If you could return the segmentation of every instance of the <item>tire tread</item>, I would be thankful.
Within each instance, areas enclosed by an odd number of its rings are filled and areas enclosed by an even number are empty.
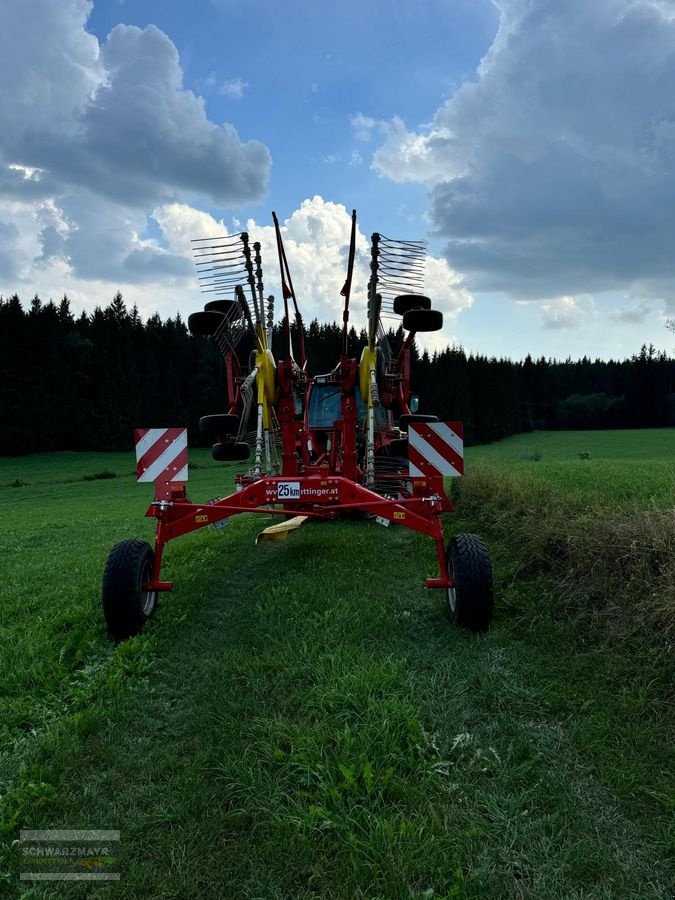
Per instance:
[[[222,414],[213,414],[202,416],[199,421],[199,429],[201,434],[208,438],[220,438],[230,436],[237,435],[240,425],[240,417],[236,414],[224,413]]]
[[[145,623],[146,617],[141,607],[138,589],[139,578],[148,559],[152,560],[153,552],[152,548],[147,542],[137,539],[125,539],[112,548],[105,565],[102,588],[102,605],[109,633],[118,641],[139,633]]]
[[[483,632],[488,630],[492,617],[494,605],[493,573],[488,551],[484,542],[477,534],[464,533],[456,536],[448,545],[448,557],[452,556],[456,581],[456,595],[457,599],[454,620],[457,625],[474,632]]]

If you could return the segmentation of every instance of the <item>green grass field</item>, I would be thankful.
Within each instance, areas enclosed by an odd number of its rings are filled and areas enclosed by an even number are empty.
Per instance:
[[[498,593],[494,628],[484,638],[457,632],[448,621],[441,592],[425,591],[422,580],[436,571],[433,544],[415,533],[367,522],[309,523],[284,543],[254,546],[254,537],[272,517],[239,517],[223,530],[206,529],[168,545],[163,575],[177,582],[143,635],[115,647],[105,634],[99,600],[102,569],[110,546],[124,537],[151,538],[153,521],[143,517],[151,492],[134,482],[132,454],[59,454],[0,460],[0,839],[3,843],[0,893],[9,897],[296,898],[669,898],[675,889],[673,860],[672,643],[661,624],[672,570],[663,562],[672,546],[661,532],[675,503],[675,430],[525,435],[467,451],[468,478],[458,487],[458,513],[447,518],[448,531],[482,531],[492,551]],[[32,886],[19,882],[18,828],[119,828],[123,874],[117,884]],[[233,469],[212,462],[206,451],[193,451],[189,493],[201,501],[224,493],[232,483]],[[653,528],[631,554],[614,545],[608,523],[644,528],[643,514]],[[570,528],[596,542],[556,544],[567,504]],[[626,577],[626,593],[605,590],[607,559]],[[640,586],[652,594],[645,617],[621,613],[641,599]]]
[[[528,433],[486,446],[471,448],[467,451],[468,461],[491,465],[508,463],[514,472],[542,479],[568,496],[605,505],[632,501],[640,505],[653,504],[673,506],[675,495],[675,429],[638,429],[597,432],[581,431]]]

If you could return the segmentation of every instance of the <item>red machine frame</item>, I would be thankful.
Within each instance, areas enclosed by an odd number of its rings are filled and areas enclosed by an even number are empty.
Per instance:
[[[444,491],[442,478],[411,479],[414,489],[412,498],[388,499],[346,477],[313,474],[297,476],[292,480],[288,476],[267,477],[248,483],[229,496],[202,504],[195,504],[188,499],[184,486],[174,489],[171,499],[154,500],[146,512],[146,517],[157,517],[157,524],[152,579],[141,587],[148,591],[172,591],[174,582],[161,581],[160,574],[164,547],[170,540],[241,513],[261,513],[287,516],[295,509],[304,516],[317,519],[335,518],[341,512],[356,510],[366,512],[431,537],[435,542],[439,565],[439,577],[426,579],[427,588],[451,588],[456,584],[447,571],[442,518],[442,512],[452,512],[454,508]],[[299,485],[299,496],[295,501],[279,497],[279,485]],[[281,510],[270,505],[284,503]]]
[[[434,540],[439,576],[426,578],[426,587],[447,590],[450,610],[455,622],[477,631],[487,629],[492,609],[491,571],[486,549],[476,535],[456,535],[446,549],[442,516],[455,510],[444,489],[444,474],[462,474],[461,423],[439,423],[435,416],[416,415],[410,392],[410,356],[416,332],[439,330],[443,314],[431,309],[431,301],[414,289],[422,267],[420,242],[395,242],[374,233],[371,246],[371,275],[368,287],[368,337],[359,362],[350,355],[348,337],[349,305],[356,244],[356,216],[353,212],[347,278],[342,293],[344,300],[341,357],[331,373],[312,377],[307,372],[303,328],[277,220],[274,214],[284,307],[283,334],[287,349],[278,363],[272,357],[273,298],[268,296],[265,322],[260,243],[249,246],[247,234],[219,239],[201,239],[196,255],[206,292],[234,291],[234,296],[213,300],[187,320],[192,333],[215,337],[224,355],[228,413],[204,416],[199,429],[215,438],[213,457],[224,462],[248,458],[251,447],[240,439],[248,423],[255,390],[257,399],[257,427],[253,467],[235,476],[235,492],[203,503],[193,503],[187,495],[186,479],[188,459],[166,464],[155,482],[155,496],[145,515],[156,519],[154,549],[136,538],[120,542],[109,554],[103,581],[103,605],[111,634],[122,638],[137,633],[154,609],[157,593],[173,590],[173,582],[160,578],[165,545],[178,537],[243,513],[261,513],[286,519],[263,530],[259,538],[282,539],[304,521],[332,519],[356,511],[376,519],[381,525],[398,524]],[[163,468],[156,461],[170,458],[174,445],[163,428],[144,445],[152,429],[140,429],[138,438],[139,480]],[[392,314],[400,316],[408,334],[394,359],[380,320],[383,291],[389,291]],[[256,340],[246,369],[234,349],[246,329]],[[289,300],[293,302],[298,361],[294,355]],[[410,431],[414,432],[414,465],[408,461]],[[181,437],[180,453],[185,453],[185,431],[177,429]],[[147,449],[163,443],[155,453],[150,464]],[[248,283],[251,298],[246,298],[242,282]],[[231,243],[241,239],[241,254]],[[267,463],[263,471],[263,444]]]
[[[347,511],[364,512],[431,537],[435,542],[440,576],[426,579],[427,588],[454,588],[455,580],[448,573],[441,514],[455,509],[444,491],[443,476],[418,478],[405,474],[406,488],[400,491],[401,473],[393,477],[399,487],[388,497],[361,483],[367,475],[359,465],[357,452],[359,416],[356,392],[377,392],[377,405],[398,410],[399,414],[410,414],[410,353],[416,331],[410,330],[393,365],[382,373],[378,387],[373,369],[377,368],[376,331],[382,297],[376,292],[381,236],[374,234],[369,289],[369,343],[359,364],[348,355],[349,306],[356,245],[356,215],[353,211],[347,277],[342,293],[344,298],[342,351],[338,366],[330,376],[321,376],[337,386],[341,395],[340,418],[333,422],[331,447],[317,457],[309,448],[314,433],[309,418],[309,399],[313,382],[306,373],[303,321],[298,308],[277,217],[273,213],[281,276],[288,354],[274,367],[275,395],[274,406],[281,433],[282,476],[238,475],[236,493],[204,504],[191,503],[184,485],[157,484],[156,498],[145,514],[157,519],[152,578],[141,586],[146,591],[171,591],[174,583],[160,580],[164,546],[172,539],[240,513],[296,514],[315,519],[334,518]],[[244,377],[235,352],[226,353],[226,383],[231,413],[236,413],[241,402],[240,384]],[[293,300],[300,365],[294,361],[288,300]],[[258,337],[258,354],[263,354],[267,346],[259,318],[257,327],[249,320]],[[402,434],[385,431],[376,437],[380,449]],[[254,308],[257,300],[250,257],[247,267]],[[245,314],[249,310],[241,286],[235,292]],[[303,397],[303,415],[298,417],[295,402],[297,396]],[[258,284],[260,306],[255,311],[262,310],[262,280]],[[256,273],[261,276],[259,256]]]

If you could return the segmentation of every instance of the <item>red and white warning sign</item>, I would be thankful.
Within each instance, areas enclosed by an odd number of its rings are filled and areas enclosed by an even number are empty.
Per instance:
[[[409,423],[408,443],[409,459],[409,473],[411,477],[460,476],[464,474],[463,445],[463,424],[459,422],[426,422]]]
[[[135,429],[134,434],[136,448],[137,478],[138,482],[183,482],[188,480],[188,463],[187,432],[186,428],[152,428],[150,429]]]

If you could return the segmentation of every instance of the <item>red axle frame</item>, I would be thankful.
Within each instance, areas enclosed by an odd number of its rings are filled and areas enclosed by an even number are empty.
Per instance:
[[[328,519],[348,510],[360,510],[431,537],[435,542],[439,564],[439,577],[425,579],[428,588],[451,588],[455,583],[447,571],[441,513],[453,511],[453,505],[444,492],[442,478],[411,479],[414,495],[399,500],[384,497],[348,478],[326,474],[290,477],[267,477],[251,482],[228,496],[202,504],[195,504],[188,499],[184,488],[174,491],[172,500],[154,500],[145,515],[157,519],[152,578],[142,588],[151,591],[172,591],[173,583],[159,580],[164,547],[170,540],[241,513],[262,513],[286,516],[292,512],[313,518]],[[279,485],[289,485],[286,491]],[[281,503],[283,508],[272,507]]]

